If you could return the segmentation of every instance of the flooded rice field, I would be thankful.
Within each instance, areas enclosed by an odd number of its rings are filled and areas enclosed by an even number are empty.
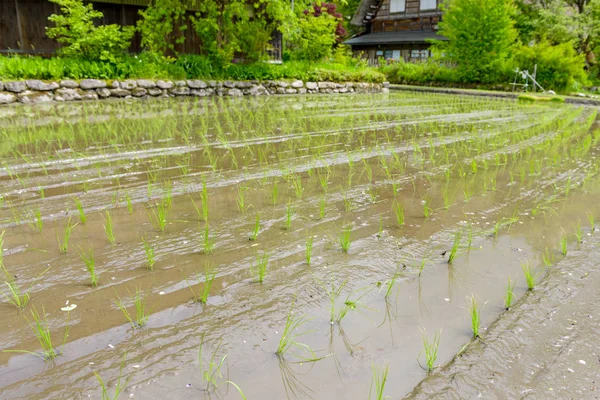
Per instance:
[[[521,104],[514,101],[431,94],[398,93],[372,95],[104,102],[0,108],[0,264],[3,269],[0,336],[0,399],[193,399],[216,398],[234,399],[533,398],[598,398],[600,362],[600,280],[598,239],[594,217],[600,217],[597,109],[559,104]]]

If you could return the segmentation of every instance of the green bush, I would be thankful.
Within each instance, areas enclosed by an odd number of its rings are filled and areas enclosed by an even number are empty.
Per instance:
[[[545,41],[532,46],[521,45],[516,48],[513,57],[513,61],[514,65],[522,70],[527,70],[532,74],[537,64],[537,74],[536,79],[544,89],[548,90],[563,91],[570,89],[574,89],[574,86],[588,83],[588,79],[584,69],[585,65],[585,60],[584,55],[578,55],[570,43],[565,43],[553,46]]]
[[[53,14],[48,19],[56,25],[46,29],[46,33],[49,38],[55,39],[64,46],[58,50],[59,54],[69,57],[80,57],[90,60],[97,60],[115,62],[129,46],[134,32],[134,27],[122,27],[116,24],[95,26],[94,20],[104,17],[102,13],[94,10],[92,4],[83,4],[82,0],[50,0],[60,6],[61,14]]]
[[[407,63],[402,61],[381,67],[381,72],[383,72],[391,83],[404,84],[412,84],[443,83],[460,83],[464,81],[458,71],[454,68],[449,67],[439,62],[432,60],[422,63]]]
[[[229,64],[221,65],[213,63],[210,57],[198,55],[183,55],[172,61],[154,53],[143,53],[137,56],[125,56],[114,62],[93,61],[76,58],[55,57],[48,59],[40,57],[0,56],[0,80],[15,79],[41,79],[48,80],[96,78],[101,79],[151,78],[174,79],[204,79],[261,80],[300,79],[306,81],[369,82],[381,83],[386,79],[384,74],[355,60],[350,60],[346,62],[316,63],[292,61],[281,64],[273,64],[261,62],[249,64]]]

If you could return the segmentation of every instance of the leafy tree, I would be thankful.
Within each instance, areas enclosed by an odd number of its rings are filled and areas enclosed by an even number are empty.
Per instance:
[[[93,9],[92,4],[83,4],[82,0],[49,0],[60,6],[61,14],[52,14],[48,19],[56,26],[46,28],[46,33],[49,38],[55,39],[64,46],[59,49],[59,54],[71,57],[81,57],[91,60],[96,60],[116,62],[121,54],[129,47],[134,31],[134,27],[122,27],[116,24],[95,26],[94,20],[104,17],[102,13]]]
[[[445,15],[440,25],[440,34],[449,40],[447,41],[435,41],[434,52],[456,65],[463,79],[473,82],[493,82],[496,75],[510,55],[510,49],[516,38],[516,33],[512,16],[515,10],[512,0],[447,0],[442,6]]]
[[[333,47],[339,37],[337,33],[340,26],[340,19],[328,12],[323,12],[320,6],[316,5],[305,11],[298,21],[298,33],[292,38],[295,58],[310,60],[315,61],[328,57],[332,54]]]
[[[234,57],[236,53],[243,53],[246,61],[255,61],[264,58],[273,32],[278,30],[287,35],[291,30],[290,26],[294,23],[295,19],[288,2],[284,0],[258,0],[252,3],[242,0],[206,0],[199,3],[200,10],[193,19],[193,26],[202,41],[202,50],[216,60],[225,63],[230,62]]]
[[[152,4],[145,9],[140,10],[139,13],[142,18],[138,22],[137,27],[140,32],[142,37],[141,44],[144,49],[156,56],[163,56],[170,52],[175,53],[175,49],[174,44],[182,44],[186,38],[183,36],[176,37],[174,33],[177,23],[179,33],[184,31],[188,28],[184,21],[186,9],[181,0],[155,0]]]

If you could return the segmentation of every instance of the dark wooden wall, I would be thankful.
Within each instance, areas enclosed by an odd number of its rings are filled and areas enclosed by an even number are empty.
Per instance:
[[[55,4],[47,0],[0,0],[0,53],[15,52],[33,54],[50,54],[56,51],[59,46],[57,42],[46,37],[44,28],[49,25],[48,17],[54,13],[58,13],[59,9]],[[140,18],[138,11],[143,8],[141,6],[94,1],[94,9],[102,12],[105,16],[97,23],[104,24],[135,25]],[[190,18],[195,13],[189,12],[186,16],[186,23],[189,29],[175,33],[186,37],[184,43],[175,45],[176,50],[181,53],[199,53],[201,41],[192,26]],[[140,36],[137,32],[129,49],[132,53],[141,52]]]

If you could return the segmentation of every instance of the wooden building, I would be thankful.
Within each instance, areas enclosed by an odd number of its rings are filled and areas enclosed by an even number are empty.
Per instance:
[[[445,40],[437,32],[442,13],[439,7],[440,0],[363,0],[350,23],[364,27],[364,31],[345,42],[352,47],[353,53],[358,56],[368,59],[371,64],[376,64],[381,57],[387,60],[398,60],[402,59],[413,62],[425,60],[431,56],[429,39],[436,39]]]
[[[47,0],[0,0],[0,53],[35,54],[50,55],[56,51],[59,45],[56,41],[48,38],[45,33],[45,27],[49,25],[48,17],[61,11],[57,5]],[[151,4],[153,0],[88,0],[93,3],[94,9],[102,12],[104,16],[98,23],[102,24],[135,25],[140,18],[139,11]],[[199,53],[201,49],[201,42],[194,29],[188,29],[178,33],[186,37],[182,44],[175,44],[175,48],[179,53],[190,54]],[[268,54],[274,61],[281,60],[282,54],[282,47],[281,32],[275,31]],[[133,53],[141,52],[139,33],[136,33],[128,50]],[[188,0],[187,12],[188,28],[192,26],[188,19],[197,11],[194,0]]]

